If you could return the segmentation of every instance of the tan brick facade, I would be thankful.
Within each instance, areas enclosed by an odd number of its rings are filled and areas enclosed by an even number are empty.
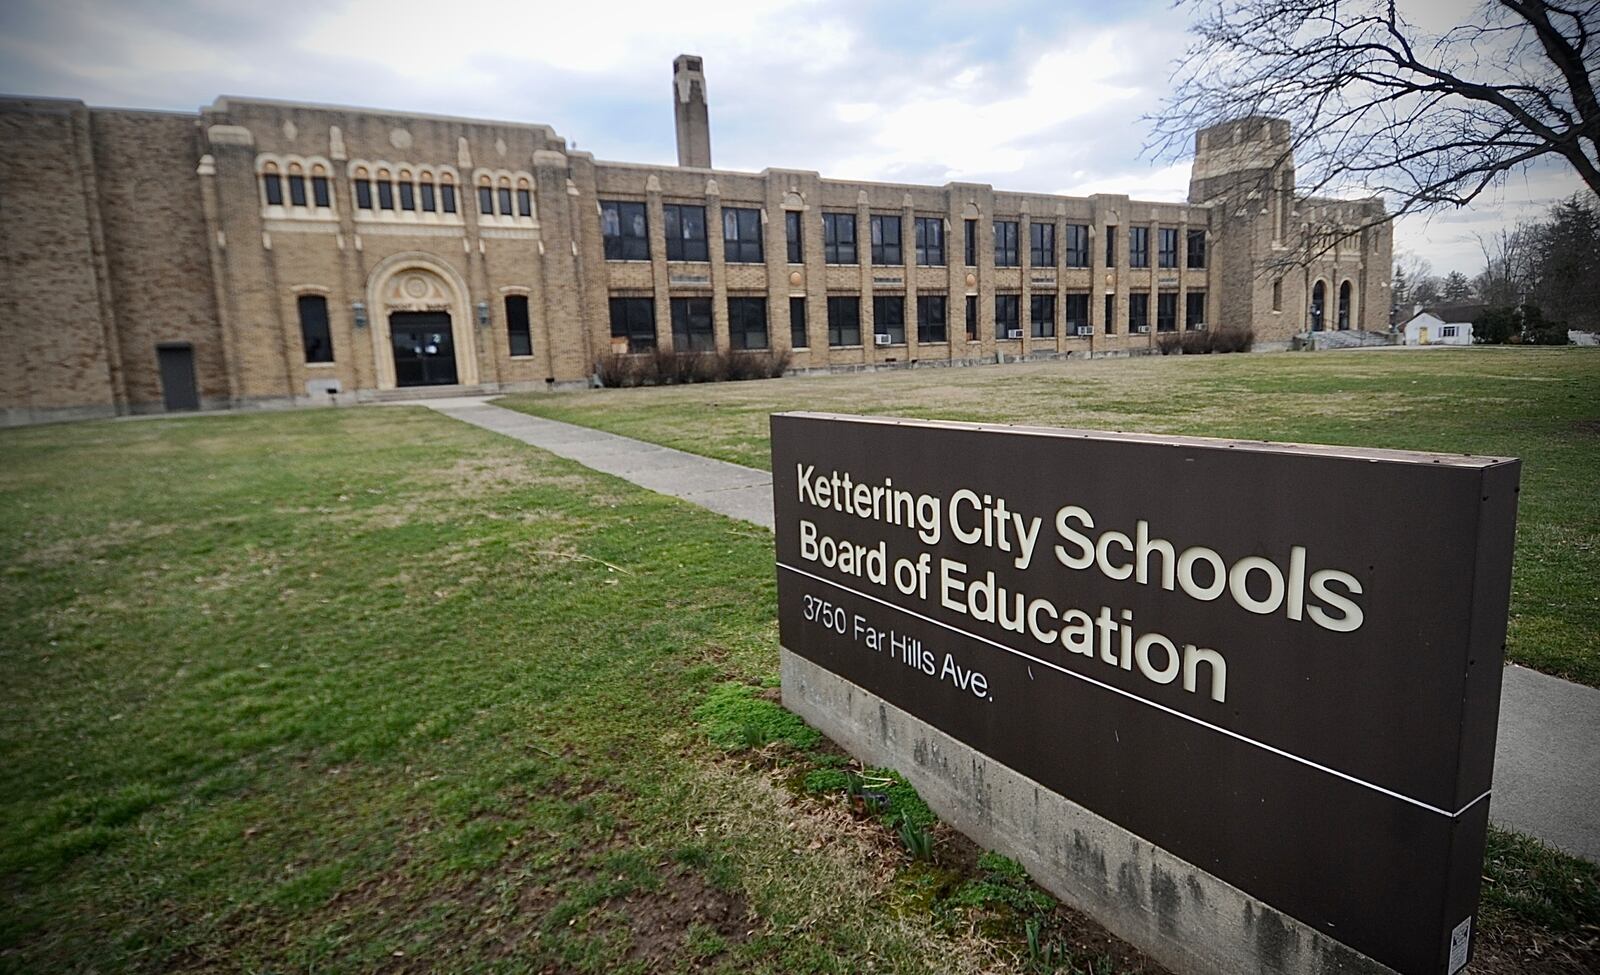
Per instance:
[[[1391,236],[1387,223],[1365,230],[1291,273],[1278,267],[1303,235],[1382,216],[1381,203],[1295,199],[1291,160],[1275,169],[1254,163],[1288,138],[1282,124],[1249,119],[1200,134],[1190,204],[1010,193],[969,182],[932,186],[830,181],[813,172],[777,169],[749,173],[594,161],[543,126],[224,98],[194,115],[95,109],[65,100],[0,100],[0,256],[8,354],[0,363],[4,423],[161,410],[184,374],[163,375],[161,361],[188,363],[198,404],[212,408],[401,396],[418,375],[410,355],[453,366],[454,387],[492,391],[583,385],[613,346],[611,298],[640,297],[653,312],[657,348],[673,346],[672,299],[709,299],[715,348],[731,348],[729,299],[766,298],[767,345],[803,369],[844,369],[1149,352],[1164,325],[1251,325],[1263,343],[1284,343],[1309,325],[1316,282],[1323,282],[1325,327],[1338,328],[1341,288],[1350,329],[1386,327]],[[638,260],[608,259],[602,206],[642,204],[647,240]],[[704,259],[668,260],[666,207],[704,208]],[[724,210],[759,215],[760,260],[729,260]],[[855,218],[856,259],[830,263],[824,247],[824,214]],[[829,344],[829,298],[858,299],[860,342]],[[324,309],[332,356],[309,354],[302,336],[302,308]],[[918,298],[945,299],[945,334],[918,336]],[[872,218],[900,231],[899,259],[874,261]],[[996,262],[995,224],[1015,225],[1016,263]],[[918,262],[917,222],[943,240],[942,259]],[[875,319],[874,298],[903,309],[904,335]],[[1017,309],[1018,338],[996,331],[997,299]],[[791,347],[791,298],[804,302],[805,346]],[[693,154],[706,152],[703,106],[692,106]],[[1186,266],[1191,232],[1204,238],[1204,267]],[[1130,266],[1135,227],[1146,233],[1146,266]],[[1148,332],[1130,329],[1130,301],[1147,304]],[[1043,267],[1031,261],[1034,224],[1048,240]],[[511,337],[511,321],[525,300],[529,338]],[[1069,234],[1087,245],[1086,266],[1070,266]],[[789,214],[801,229],[799,261],[789,262]],[[1161,250],[1176,234],[1177,260],[1164,267]],[[977,246],[970,265],[964,252],[969,223]],[[969,338],[968,296],[974,296],[977,325]],[[1069,301],[1087,319],[1069,324]],[[1117,239],[1109,266],[1106,236]]]

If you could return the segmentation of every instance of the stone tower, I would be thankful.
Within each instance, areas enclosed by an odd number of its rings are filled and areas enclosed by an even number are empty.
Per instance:
[[[678,163],[681,167],[711,168],[711,160],[708,111],[702,58],[685,54],[674,59],[674,76],[673,83]]]

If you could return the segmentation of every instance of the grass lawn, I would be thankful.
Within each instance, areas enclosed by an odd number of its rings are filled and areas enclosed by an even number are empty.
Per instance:
[[[1589,349],[1510,348],[1141,358],[793,378],[773,381],[510,397],[501,404],[755,467],[769,466],[767,416],[780,410],[812,410],[1516,456],[1524,461],[1508,659],[1552,674],[1600,687],[1600,351]],[[1425,499],[1373,498],[1373,504],[1425,504]]]
[[[1092,925],[1051,903],[1004,859],[978,855],[884,776],[901,836],[835,790],[866,778],[769,700],[776,659],[771,536],[415,407],[78,424],[0,431],[0,972],[847,972],[1158,971]],[[1580,971],[1600,957],[1590,925],[1600,910],[1600,870],[1495,832],[1485,867],[1484,954],[1487,971]],[[927,829],[933,854],[914,860],[904,833]]]

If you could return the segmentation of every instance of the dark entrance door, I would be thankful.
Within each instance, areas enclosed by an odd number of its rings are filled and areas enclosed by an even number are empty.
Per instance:
[[[395,312],[389,317],[397,386],[453,385],[458,382],[449,313],[419,312]]]
[[[157,345],[159,374],[162,386],[165,408],[169,411],[195,410],[199,408],[194,362],[193,347],[187,343]]]

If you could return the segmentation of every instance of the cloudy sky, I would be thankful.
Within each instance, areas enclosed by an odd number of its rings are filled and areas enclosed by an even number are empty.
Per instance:
[[[193,110],[224,93],[544,123],[598,158],[671,164],[676,161],[670,98],[671,59],[683,51],[705,56],[716,166],[755,171],[770,165],[814,169],[833,177],[938,183],[954,179],[988,182],[1000,188],[1062,193],[1121,192],[1147,199],[1180,200],[1186,195],[1189,160],[1153,159],[1142,150],[1150,132],[1140,116],[1159,107],[1174,60],[1186,46],[1186,13],[1161,0],[952,3],[831,0],[717,0],[699,5],[628,0],[341,0],[210,3],[199,0],[3,0],[0,4],[0,92],[75,97],[94,105]],[[1578,178],[1553,166],[1516,177],[1468,210],[1405,219],[1396,244],[1426,257],[1437,270],[1477,271],[1482,263],[1476,238],[1579,188]],[[1470,14],[1472,0],[1411,0],[1415,20],[1458,22]]]

